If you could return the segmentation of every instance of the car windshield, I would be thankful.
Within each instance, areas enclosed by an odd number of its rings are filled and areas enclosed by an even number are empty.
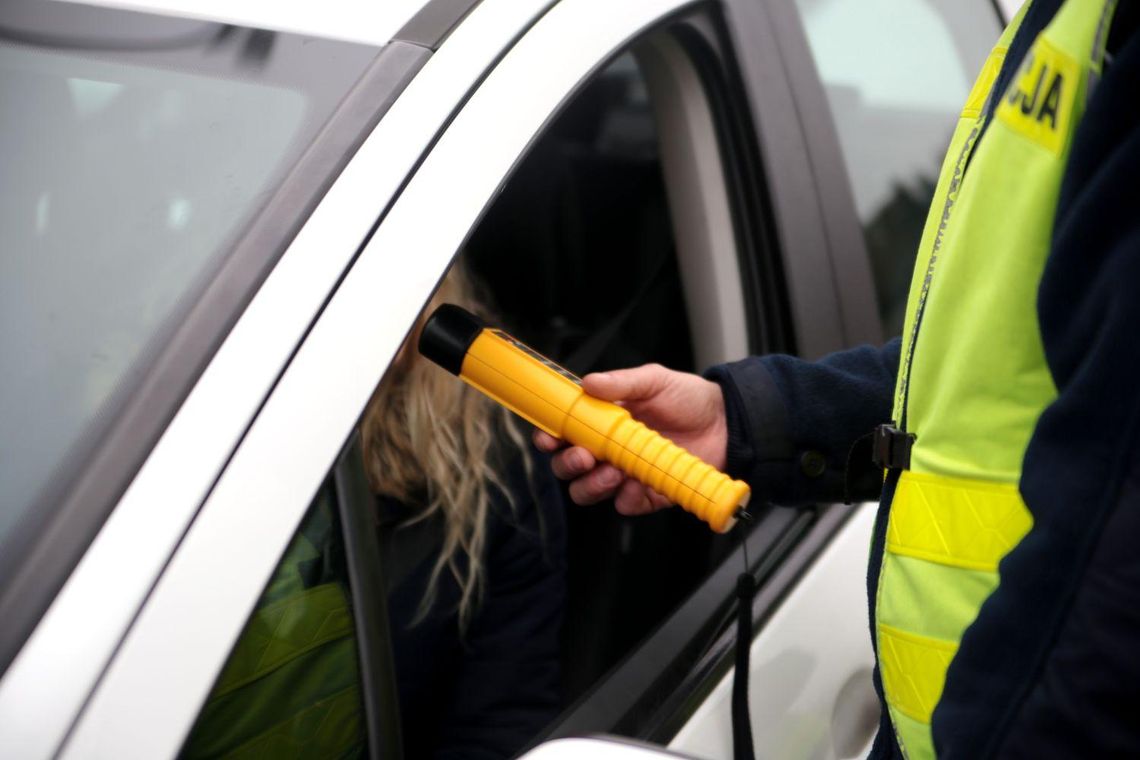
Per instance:
[[[0,553],[19,526],[55,504],[61,489],[98,445],[100,432],[135,389],[153,355],[348,90],[376,54],[376,48],[236,26],[51,2],[4,1],[0,14],[0,318]]]

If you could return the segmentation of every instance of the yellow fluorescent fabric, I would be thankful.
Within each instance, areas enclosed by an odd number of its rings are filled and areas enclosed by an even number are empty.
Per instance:
[[[881,657],[884,665],[882,673],[885,689],[889,689],[894,697],[891,706],[914,720],[927,723],[941,694],[946,670],[957,649],[956,643],[921,636],[894,628],[880,623],[877,627]]]
[[[964,570],[919,559],[887,553],[884,559],[882,572],[892,579],[892,593],[882,596],[877,611],[878,621],[896,628],[947,641],[958,641],[981,605],[998,584],[998,573],[973,570]],[[936,599],[931,599],[930,589],[940,589]]]
[[[961,118],[975,120],[979,117],[993,84],[999,74],[1007,53],[1007,48],[999,43],[993,50],[985,62],[981,73],[973,85],[961,114]]]
[[[999,560],[1020,541],[1032,525],[1032,519],[1015,485],[974,481],[909,472],[902,473],[892,505],[885,546],[890,553],[973,570],[996,571]]]
[[[931,729],[928,723],[913,720],[897,710],[891,710],[891,719],[901,745],[907,747],[906,754],[909,760],[931,760],[935,757],[931,737]]]

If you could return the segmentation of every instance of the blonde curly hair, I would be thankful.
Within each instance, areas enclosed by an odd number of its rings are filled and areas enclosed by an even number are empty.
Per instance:
[[[417,508],[408,525],[442,513],[445,528],[442,546],[434,565],[415,620],[420,621],[435,603],[439,579],[445,570],[458,582],[461,594],[458,610],[460,629],[465,631],[481,601],[484,588],[483,558],[492,491],[500,491],[514,510],[514,500],[496,468],[493,453],[502,441],[521,452],[528,481],[533,473],[528,444],[512,414],[418,354],[415,348],[424,319],[441,303],[454,303],[486,318],[488,314],[475,295],[475,286],[461,264],[455,264],[441,284],[389,372],[370,401],[360,425],[364,465],[374,492]]]

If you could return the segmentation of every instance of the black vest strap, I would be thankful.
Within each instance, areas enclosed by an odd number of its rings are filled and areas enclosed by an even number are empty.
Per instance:
[[[910,468],[911,451],[916,438],[914,434],[902,431],[890,424],[882,424],[875,428],[872,449],[872,457],[875,464],[881,468],[904,470]]]

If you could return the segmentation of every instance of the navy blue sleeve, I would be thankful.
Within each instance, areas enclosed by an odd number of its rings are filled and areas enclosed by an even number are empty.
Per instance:
[[[1059,394],[1039,419],[1025,456],[1020,491],[1035,521],[1031,530],[1000,564],[1000,584],[965,635],[948,672],[942,699],[933,715],[933,737],[939,758],[1012,757],[1136,757],[1140,755],[1140,460],[1140,212],[1136,189],[1140,166],[1140,34],[1132,33],[1108,68],[1077,131],[1059,202],[1052,246],[1038,294],[1038,310],[1046,358]],[[1136,27],[1136,5],[1124,3],[1118,21]]]
[[[896,338],[880,348],[863,346],[831,354],[813,363],[784,354],[755,357],[711,368],[705,375],[720,384],[724,394],[729,435],[727,468],[730,474],[748,481],[759,499],[786,504],[878,498],[882,483],[881,472],[870,460],[870,434],[877,425],[889,421],[901,342]]]
[[[517,457],[508,484],[515,501],[514,509],[501,502],[494,504],[489,523],[489,544],[486,554],[486,591],[482,605],[462,644],[464,653],[454,672],[446,705],[435,760],[457,758],[490,760],[514,756],[556,716],[561,706],[559,643],[565,598],[565,518],[562,496],[546,456],[535,453],[530,484]]]

